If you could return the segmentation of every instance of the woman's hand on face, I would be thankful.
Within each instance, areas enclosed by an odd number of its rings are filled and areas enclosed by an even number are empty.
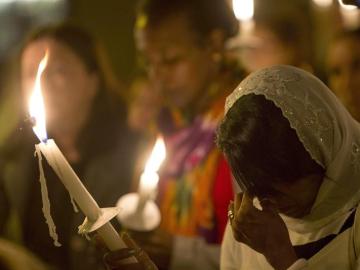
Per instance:
[[[234,238],[238,241],[247,245],[256,251],[264,255],[268,261],[275,269],[279,270],[286,269],[292,265],[297,259],[297,257],[290,241],[288,231],[285,224],[279,215],[275,205],[267,199],[261,201],[262,210],[259,210],[253,206],[253,198],[251,198],[245,193],[236,195],[234,205],[234,217],[230,220]]]

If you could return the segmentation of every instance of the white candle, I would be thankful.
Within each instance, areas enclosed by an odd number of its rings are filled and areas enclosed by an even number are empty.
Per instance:
[[[37,145],[48,162],[62,182],[83,213],[84,213],[90,222],[95,222],[100,217],[101,211],[98,205],[91,195],[80,180],[55,143],[51,138],[45,142],[42,142]],[[109,222],[97,230],[98,233],[102,238],[109,249],[114,250],[126,247],[119,235]]]
[[[33,129],[40,141],[36,146],[46,158],[48,162],[64,185],[81,210],[85,215],[90,223],[96,222],[101,216],[102,212],[97,203],[85,187],[76,174],[60,150],[52,139],[47,140],[45,120],[45,112],[41,90],[40,80],[42,72],[45,68],[47,60],[47,54],[40,63],[35,83],[34,91],[30,99],[30,115],[36,120]],[[119,235],[109,221],[96,230],[104,241],[107,247],[111,250],[115,250],[127,247]],[[136,262],[136,258],[132,257],[125,262]]]
[[[240,34],[242,38],[248,38],[248,37],[252,31],[254,26],[253,18],[254,12],[254,0],[233,0],[232,3],[235,16],[239,21],[240,25]]]
[[[156,194],[157,184],[159,180],[159,175],[155,172],[148,172],[144,171],[141,175],[140,179],[139,192],[139,203],[138,201],[137,211],[141,212],[145,206],[146,202],[150,199]]]
[[[358,8],[356,6],[352,5],[346,5],[341,1],[343,0],[338,0],[340,9],[340,13],[342,17],[344,26],[347,29],[354,29],[360,25],[360,12]]]
[[[316,5],[317,6],[323,8],[327,8],[331,6],[333,1],[334,0],[313,0],[313,1]]]
[[[139,187],[138,191],[139,195],[139,199],[137,207],[137,212],[142,212],[145,206],[147,201],[156,194],[158,181],[159,181],[159,176],[157,172],[166,156],[166,153],[164,141],[161,137],[158,137],[151,154],[147,162],[143,173],[141,174]]]

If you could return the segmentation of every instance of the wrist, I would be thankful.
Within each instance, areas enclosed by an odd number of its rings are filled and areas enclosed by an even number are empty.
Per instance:
[[[292,248],[280,249],[274,249],[274,251],[270,256],[266,256],[266,258],[273,267],[277,270],[285,270],[292,266],[298,259],[296,254],[293,248],[291,247]]]

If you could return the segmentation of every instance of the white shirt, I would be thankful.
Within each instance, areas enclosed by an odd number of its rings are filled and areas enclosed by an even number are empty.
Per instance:
[[[354,247],[354,238],[353,231],[355,227],[354,225],[353,227],[349,228],[340,234],[327,245],[307,261],[303,260],[296,262],[289,270],[307,269],[326,270],[341,270],[352,269],[350,263],[355,260],[353,253]],[[234,239],[230,225],[227,225],[221,249],[221,261],[220,265],[222,270],[272,270],[273,268],[267,261],[265,257],[244,244],[238,242]],[[355,269],[360,269],[356,267]]]

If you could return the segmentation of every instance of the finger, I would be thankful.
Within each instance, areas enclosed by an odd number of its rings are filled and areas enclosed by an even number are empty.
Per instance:
[[[243,232],[241,228],[234,224],[235,225],[231,225],[232,229],[233,235],[236,241],[246,244],[249,244],[250,242],[250,240],[248,236]]]
[[[236,213],[236,216],[239,216],[240,213],[246,213],[253,208],[254,208],[252,204],[252,198],[247,194],[249,193],[243,193],[241,199],[241,204],[238,209]]]
[[[138,253],[137,252],[136,257],[140,264],[144,266],[146,270],[158,269],[155,264],[150,258],[148,254],[142,249],[140,249]]]
[[[146,269],[150,270],[158,268],[156,266],[145,251],[138,246],[136,242],[132,239],[128,233],[124,232],[122,232],[121,235],[121,237],[127,246],[132,248],[136,250],[135,256],[139,263],[143,265],[145,268]]]
[[[236,194],[234,200],[234,210],[235,212],[238,211],[239,207],[240,208],[242,201],[244,193],[241,192],[241,193]]]
[[[106,245],[102,237],[96,232],[91,236],[91,240],[90,240],[98,251],[102,254],[107,253],[109,250]]]
[[[242,200],[242,204],[241,207],[240,212],[245,213],[249,218],[251,215],[252,214],[257,214],[262,212],[261,207],[259,210],[258,208],[254,206],[254,201],[256,197],[251,197],[248,193],[244,193]],[[262,202],[260,202],[259,203],[262,207]]]
[[[260,201],[260,202],[264,210],[271,211],[277,213],[278,213],[278,209],[276,204],[274,202],[267,198],[265,198]]]
[[[121,231],[120,236],[124,242],[127,246],[134,249],[138,249],[139,247],[138,245],[130,235],[126,232],[122,232]]]
[[[124,259],[126,259],[132,256],[136,256],[135,255],[137,251],[135,249],[129,248],[125,248],[105,253],[103,259],[106,264],[111,267],[119,267],[122,265],[124,265]]]

